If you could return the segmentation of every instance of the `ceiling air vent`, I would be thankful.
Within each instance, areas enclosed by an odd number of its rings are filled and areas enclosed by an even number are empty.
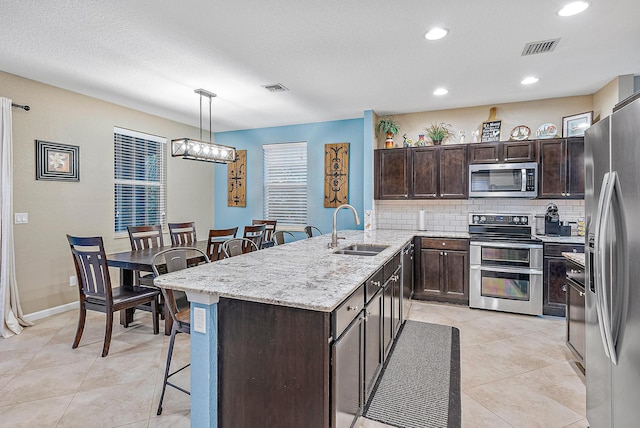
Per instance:
[[[264,85],[262,86],[271,92],[282,92],[290,90],[278,82],[275,84]]]
[[[555,39],[535,42],[531,42],[526,44],[522,52],[522,56],[534,55],[535,54],[548,53],[554,50],[561,38]]]

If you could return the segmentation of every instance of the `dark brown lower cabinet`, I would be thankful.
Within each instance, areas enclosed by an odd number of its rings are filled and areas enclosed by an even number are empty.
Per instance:
[[[544,246],[544,254],[543,273],[544,277],[543,300],[543,315],[561,316],[564,317],[566,310],[566,294],[567,290],[566,283],[566,273],[567,260],[562,256],[562,252],[584,252],[584,245],[576,244],[577,245],[568,244],[546,243]]]
[[[585,292],[584,283],[575,278],[584,278],[584,268],[572,262],[568,262],[567,267],[568,271],[566,280],[567,290],[566,310],[567,344],[570,349],[584,370],[585,365],[586,337],[585,329],[586,325],[585,316]]]
[[[468,304],[469,261],[468,240],[464,239],[445,239],[423,238],[420,250],[420,279],[414,290],[414,298],[424,300],[434,300]]]

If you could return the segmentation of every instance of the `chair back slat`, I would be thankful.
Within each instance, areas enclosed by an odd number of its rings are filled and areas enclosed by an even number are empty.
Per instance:
[[[244,227],[243,237],[250,240],[254,242],[259,250],[262,246],[262,244],[266,227],[265,223],[260,225],[253,225]]]
[[[259,225],[263,224],[266,225],[265,232],[263,240],[268,242],[273,241],[273,235],[276,230],[277,220],[272,220],[252,219],[252,225]]]
[[[176,246],[179,245],[185,245],[194,244],[197,242],[196,233],[195,222],[185,222],[183,223],[170,223],[168,224],[172,245]]]
[[[132,250],[139,250],[151,248],[159,248],[164,246],[162,230],[161,225],[146,225],[142,226],[128,226],[127,228]]]
[[[111,283],[102,238],[98,237],[80,238],[67,235],[74,261],[75,268],[78,280],[78,285],[80,293],[89,297],[98,297],[110,303],[112,298],[112,294]]]
[[[314,226],[308,225],[309,226],[305,226],[304,230],[307,235],[310,238],[314,236],[321,235],[322,235],[322,233],[320,229]]]
[[[221,259],[225,257],[224,253],[222,250],[222,244],[226,239],[235,238],[237,233],[238,227],[226,229],[210,229],[209,234],[206,253],[210,261],[216,261]]]

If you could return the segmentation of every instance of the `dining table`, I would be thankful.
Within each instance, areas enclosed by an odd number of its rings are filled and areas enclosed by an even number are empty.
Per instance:
[[[153,259],[156,254],[167,249],[183,247],[194,247],[206,252],[208,242],[205,240],[189,244],[173,246],[172,245],[159,247],[125,251],[107,254],[107,265],[119,269],[120,286],[126,289],[134,286],[135,271],[146,272],[153,273]],[[120,324],[126,326],[133,321],[134,309],[120,310]],[[164,321],[165,319],[165,335],[171,335],[172,319],[165,305]]]

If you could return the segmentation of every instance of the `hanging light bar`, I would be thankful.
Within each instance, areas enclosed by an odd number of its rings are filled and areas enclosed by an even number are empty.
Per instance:
[[[212,143],[211,106],[212,98],[216,97],[216,94],[202,89],[197,89],[193,91],[200,95],[200,139],[182,138],[172,140],[172,157],[182,157],[186,159],[220,163],[229,163],[236,161],[236,149],[233,147]],[[202,96],[209,98],[209,142],[202,141]]]

